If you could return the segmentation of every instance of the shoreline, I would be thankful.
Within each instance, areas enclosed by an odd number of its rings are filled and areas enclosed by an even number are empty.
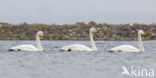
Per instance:
[[[94,33],[94,40],[113,40],[111,41],[118,40],[122,40],[126,41],[133,40],[137,40],[137,31],[141,29],[147,34],[146,36],[142,36],[143,40],[156,40],[156,24],[137,24],[139,23],[131,24],[108,24],[104,23],[102,24],[100,23],[98,24],[92,21],[87,24],[86,24],[83,22],[79,22],[75,24],[66,24],[62,25],[50,24],[49,25],[45,24],[29,24],[25,23],[21,24],[14,24],[4,23],[0,23],[0,40],[35,40],[37,30],[38,31],[43,31],[45,35],[45,40],[89,40],[89,28],[94,27],[98,30],[98,33]]]

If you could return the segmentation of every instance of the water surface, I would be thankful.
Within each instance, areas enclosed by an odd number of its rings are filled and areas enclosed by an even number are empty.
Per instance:
[[[46,40],[41,42],[43,46],[45,51],[43,52],[27,52],[23,51],[17,52],[8,52],[7,49],[13,46],[21,44],[31,44],[36,45],[34,41],[20,41],[13,40],[9,41],[0,41],[0,78],[126,78],[130,76],[121,76],[122,69],[122,65],[128,68],[132,67],[131,66],[144,68],[148,68],[156,70],[156,41],[144,41],[145,52],[141,53],[123,53],[117,52],[111,53],[106,51],[109,50],[109,49],[118,45],[124,44],[128,44],[133,45],[137,47],[137,41],[96,41],[96,44],[98,48],[98,52],[63,52],[59,51],[59,48],[63,47],[63,46],[76,43],[83,44],[90,46],[90,45],[89,41],[46,41]]]

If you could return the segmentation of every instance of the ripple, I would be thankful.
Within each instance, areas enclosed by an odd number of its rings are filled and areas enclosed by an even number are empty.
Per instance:
[[[98,48],[98,52],[62,52],[58,49],[65,45],[76,43],[80,44],[84,44],[88,46],[90,46],[89,41],[70,41],[68,44],[68,41],[46,41],[46,40],[41,42],[45,50],[44,52],[9,52],[6,50],[12,46],[25,43],[29,44],[33,44],[35,45],[34,41],[0,41],[0,77],[3,78],[55,78],[105,78],[103,77],[112,78],[122,78],[120,74],[122,69],[122,66],[142,66],[146,68],[151,68],[156,69],[156,56],[156,52],[155,45],[156,41],[144,41],[144,45],[146,51],[142,53],[130,53],[112,52],[114,53],[107,52],[108,49],[118,45],[125,44],[130,44],[136,46],[137,46],[137,41],[96,41],[97,46]]]

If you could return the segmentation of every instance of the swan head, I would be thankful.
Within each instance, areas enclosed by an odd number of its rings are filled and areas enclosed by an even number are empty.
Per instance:
[[[90,31],[93,32],[98,32],[96,28],[91,28]]]
[[[143,35],[147,35],[146,34],[143,30],[139,30],[138,33]]]
[[[37,34],[38,35],[43,38],[44,38],[44,34],[43,31],[38,31]]]

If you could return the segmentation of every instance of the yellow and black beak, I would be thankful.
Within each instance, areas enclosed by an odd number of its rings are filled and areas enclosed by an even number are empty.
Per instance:
[[[43,37],[41,38],[44,38],[44,34],[40,35]]]
[[[146,35],[145,31],[144,33],[143,31],[143,35]]]
[[[94,32],[98,32],[97,29],[94,29]]]

